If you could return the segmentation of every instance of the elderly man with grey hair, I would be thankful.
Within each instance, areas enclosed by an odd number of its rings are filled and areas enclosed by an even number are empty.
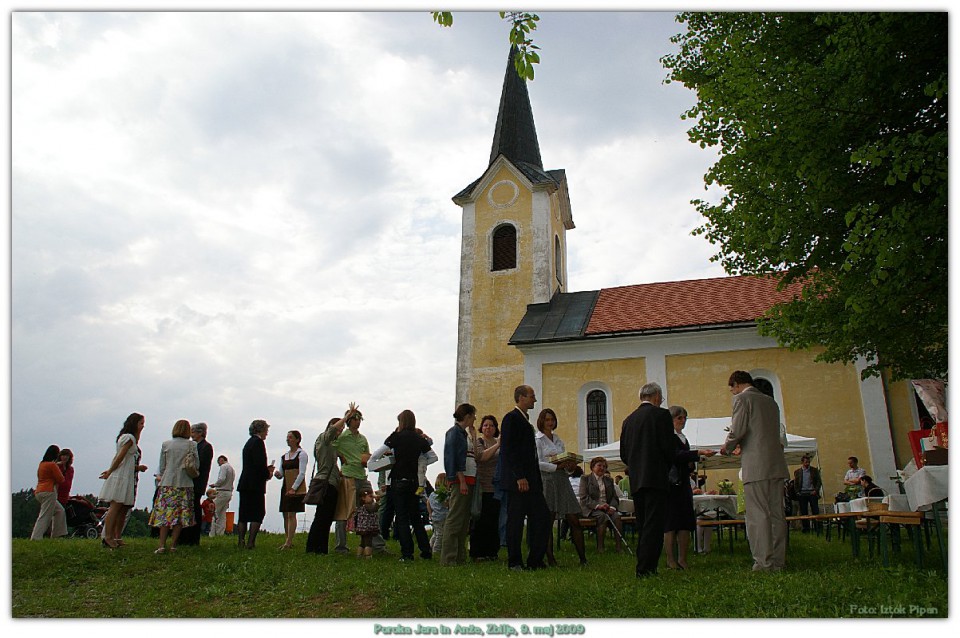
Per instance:
[[[193,479],[194,483],[193,495],[194,499],[194,515],[195,525],[182,530],[179,540],[180,545],[200,545],[202,513],[201,500],[205,493],[213,460],[213,447],[206,439],[208,427],[204,421],[191,424],[190,435],[191,439],[196,442],[199,459],[199,475]]]
[[[678,445],[669,411],[659,406],[663,400],[663,393],[659,384],[651,382],[642,386],[639,393],[641,405],[624,420],[620,439],[621,458],[628,468],[638,530],[636,577],[641,578],[656,574],[664,539],[663,533],[669,482],[668,478],[670,467],[674,461]]]

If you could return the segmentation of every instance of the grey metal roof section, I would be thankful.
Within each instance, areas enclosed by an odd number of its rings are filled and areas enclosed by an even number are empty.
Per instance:
[[[514,58],[518,48],[512,46],[509,53],[490,158],[491,165],[501,153],[514,164],[527,163],[543,171],[543,166],[526,81],[519,77],[514,66]]]
[[[599,295],[599,290],[573,293],[557,293],[549,303],[531,304],[527,306],[527,311],[511,338],[508,344],[515,345],[578,339],[583,337]]]

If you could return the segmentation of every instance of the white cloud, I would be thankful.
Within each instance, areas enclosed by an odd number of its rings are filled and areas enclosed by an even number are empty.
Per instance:
[[[392,430],[401,409],[413,408],[422,427],[439,441],[451,422],[454,394],[461,210],[449,200],[487,166],[507,52],[506,30],[495,13],[458,13],[453,29],[440,29],[420,10],[412,13],[12,13],[12,343],[13,489],[32,487],[37,459],[51,441],[77,453],[76,492],[96,492],[124,417],[135,410],[148,417],[141,448],[150,467],[176,418],[207,421],[215,450],[238,460],[250,420],[264,417],[276,427],[267,442],[272,458],[281,452],[283,430],[298,428],[311,443],[322,425],[356,399],[367,414],[363,429],[374,447]],[[693,98],[679,87],[660,84],[665,73],[658,63],[677,27],[666,14],[544,14],[537,36],[544,60],[530,89],[546,169],[566,168],[577,228],[569,234],[570,278],[573,290],[719,274],[704,240],[688,234],[700,222],[689,201],[700,194],[709,157],[688,143],[679,116]],[[275,501],[268,505],[268,526],[280,527]],[[145,490],[137,506],[150,503]]]

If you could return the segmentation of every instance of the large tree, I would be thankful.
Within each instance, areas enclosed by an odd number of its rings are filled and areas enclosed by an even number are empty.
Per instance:
[[[688,137],[702,146],[718,147],[720,158],[704,177],[708,187],[717,185],[720,195],[693,201],[707,221],[695,231],[719,246],[718,259],[730,274],[783,274],[783,283],[802,281],[804,292],[791,303],[777,305],[760,323],[761,332],[792,348],[824,347],[817,359],[832,362],[868,361],[864,376],[889,370],[893,378],[947,377],[947,235],[948,205],[947,13],[682,13],[677,17],[687,30],[673,38],[680,52],[662,58],[671,80],[697,91],[698,102],[683,116],[696,122]]]

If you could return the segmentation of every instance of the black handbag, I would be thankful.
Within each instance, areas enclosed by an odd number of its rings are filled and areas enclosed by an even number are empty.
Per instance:
[[[303,503],[310,505],[322,505],[325,494],[330,485],[327,478],[322,478],[316,477],[311,480],[306,493],[303,499]]]

